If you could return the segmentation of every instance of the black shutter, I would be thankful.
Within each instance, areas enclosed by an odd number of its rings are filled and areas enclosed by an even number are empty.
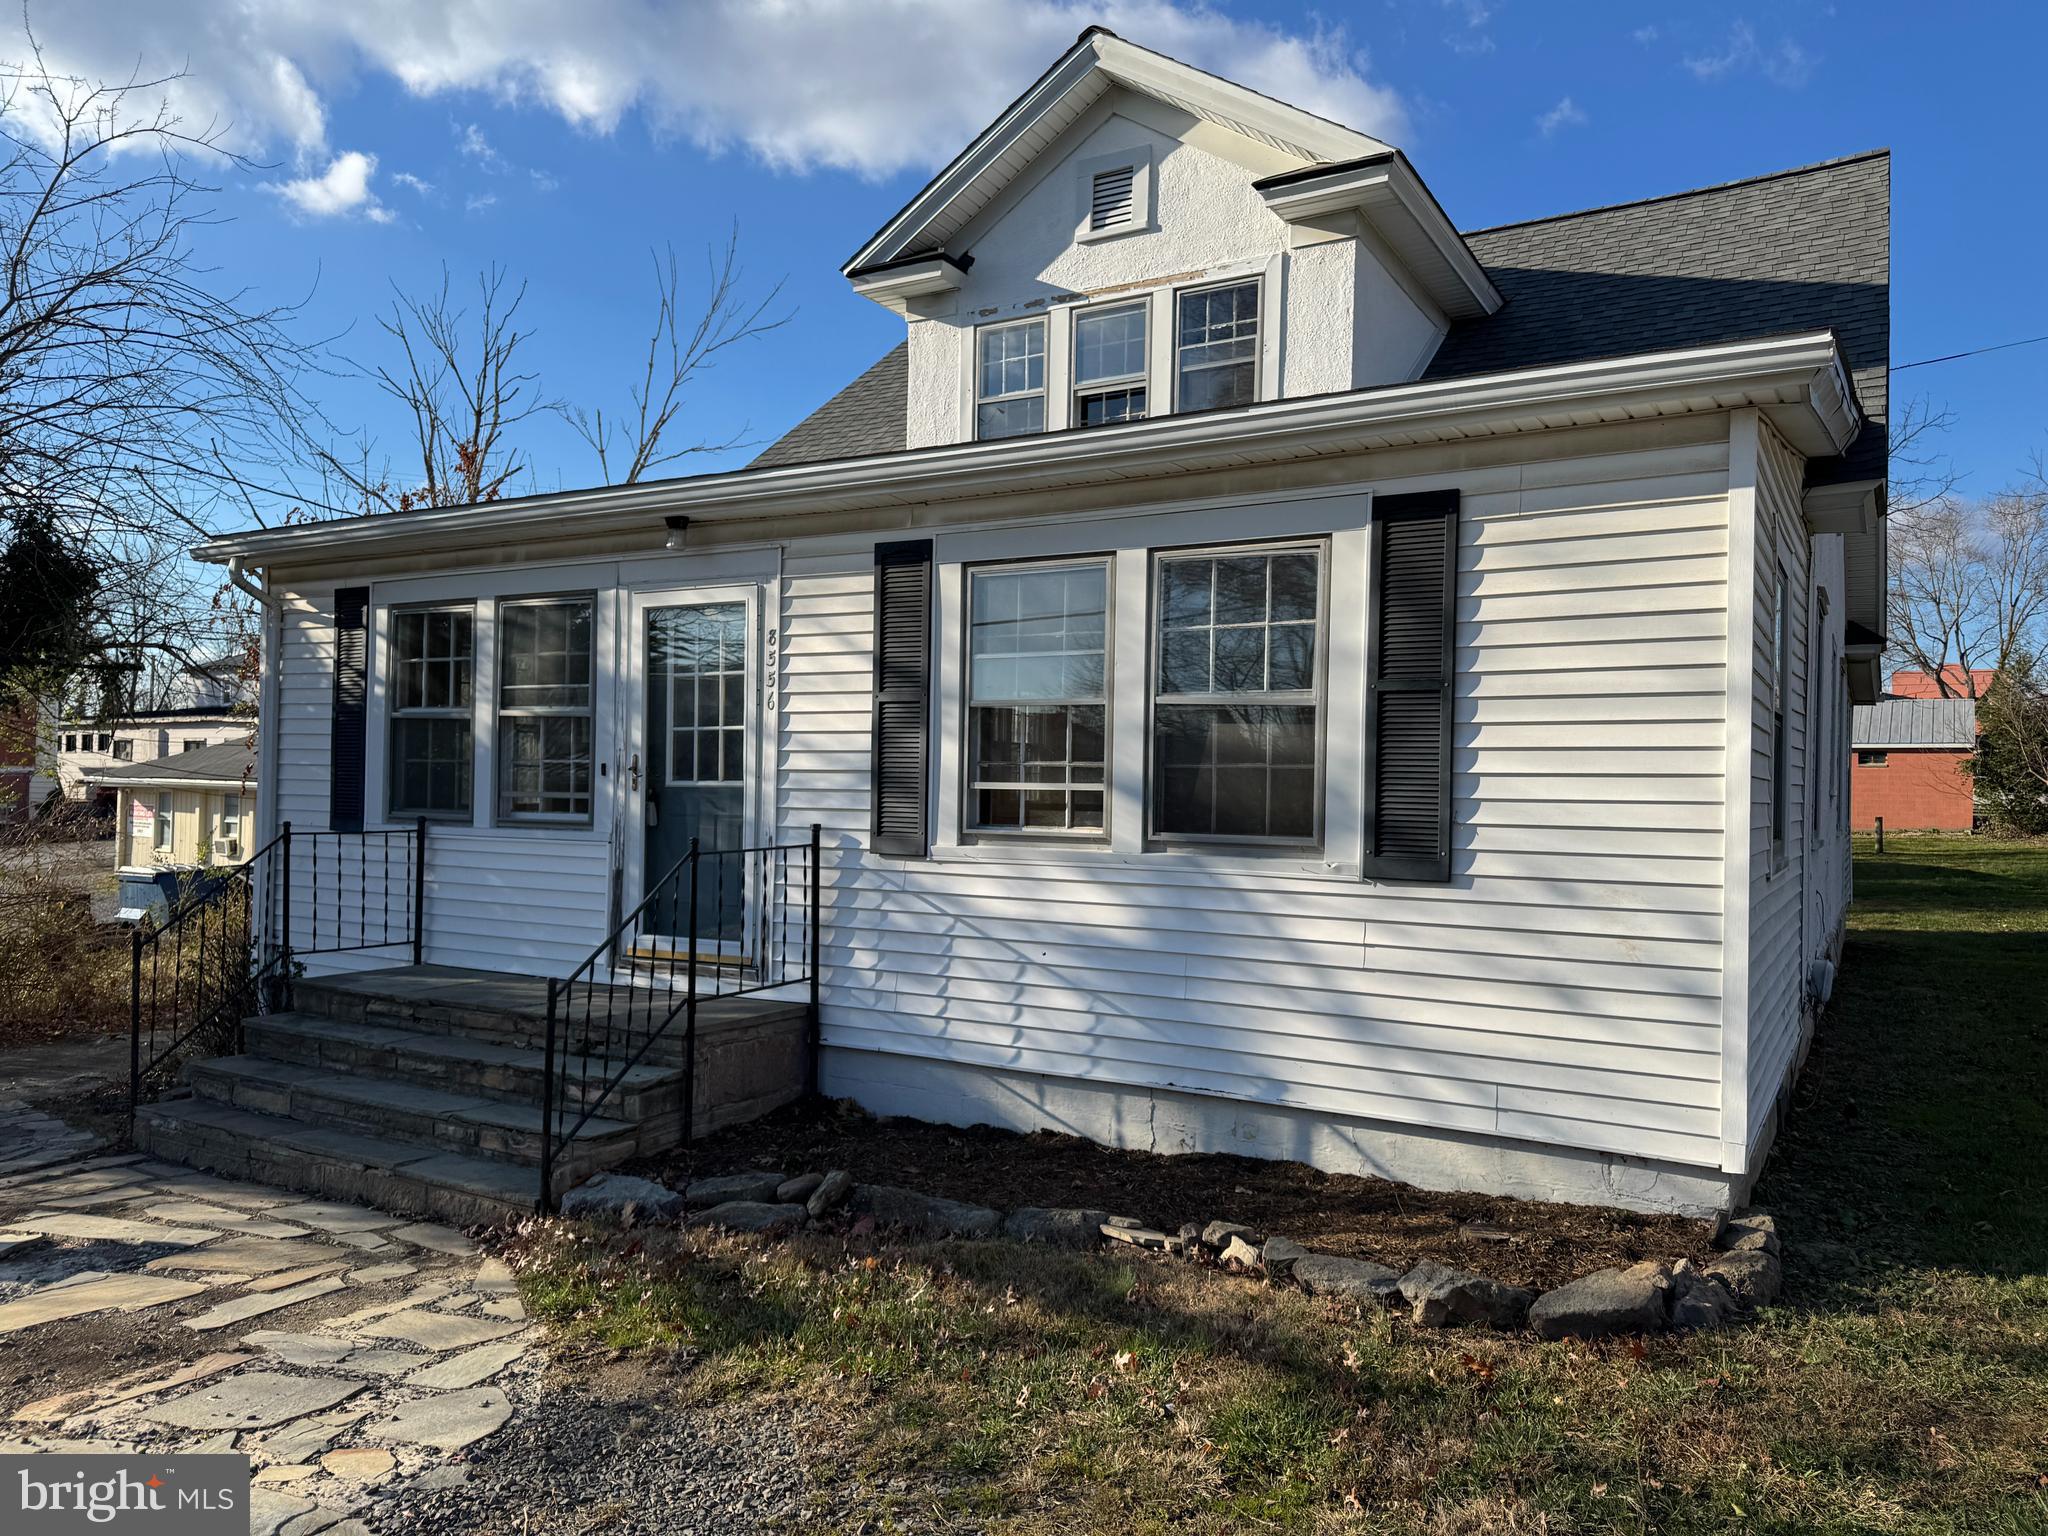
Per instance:
[[[336,668],[330,756],[331,773],[329,827],[335,831],[361,832],[364,820],[367,675],[367,614],[370,593],[368,587],[340,588],[335,593],[336,637]]]
[[[1373,585],[1369,611],[1372,628],[1367,713],[1364,876],[1389,880],[1446,881],[1450,878],[1452,689],[1455,660],[1454,610],[1459,492],[1447,490],[1373,499]]]
[[[931,540],[884,543],[876,545],[873,732],[872,851],[905,858],[925,858],[928,852],[928,817],[932,554]]]

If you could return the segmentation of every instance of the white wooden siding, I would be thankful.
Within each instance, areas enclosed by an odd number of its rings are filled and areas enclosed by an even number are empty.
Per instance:
[[[1807,866],[1809,615],[1813,589],[1811,551],[1801,512],[1804,461],[1765,420],[1758,423],[1753,718],[1749,976],[1748,1145],[1755,1150],[1799,1049],[1810,944],[1805,944]],[[1786,834],[1780,847],[1774,847],[1772,828],[1775,681],[1772,672],[1775,585],[1780,567],[1785,573],[1789,609],[1786,714]]]
[[[873,554],[861,544],[792,546],[784,561],[780,809],[786,838],[826,827],[825,1043],[1131,1085],[1207,1092],[1306,1108],[1718,1167],[1728,540],[1725,442],[1488,471],[1464,501],[1458,575],[1454,880],[1447,886],[1375,886],[1341,874],[1211,867],[1152,855],[985,849],[908,862],[867,855]]]

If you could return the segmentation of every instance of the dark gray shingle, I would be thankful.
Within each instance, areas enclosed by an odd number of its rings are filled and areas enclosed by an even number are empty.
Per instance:
[[[1814,481],[1883,476],[1889,345],[1888,239],[1889,155],[1880,151],[1743,182],[1470,233],[1466,240],[1508,301],[1496,315],[1455,324],[1423,377],[1436,380],[1823,328],[1833,328],[1842,345],[1868,422],[1844,459],[1812,466]],[[907,346],[899,345],[756,458],[750,467],[766,467],[899,451],[906,446]]]
[[[907,381],[907,344],[900,343],[751,461],[748,468],[764,468],[898,451],[906,447]]]
[[[1834,329],[1852,373],[1868,424],[1840,466],[1816,466],[1828,478],[1863,478],[1883,475],[1889,344],[1888,247],[1889,154],[1882,151],[1698,191],[1471,233],[1465,239],[1508,301],[1496,315],[1454,325],[1424,377],[1443,379],[1821,328]]]

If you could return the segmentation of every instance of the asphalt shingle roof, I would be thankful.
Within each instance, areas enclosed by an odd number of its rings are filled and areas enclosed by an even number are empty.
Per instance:
[[[1871,704],[1852,707],[1852,748],[1894,747],[1969,748],[1975,743],[1975,701],[1968,699],[1921,699],[1885,698]]]
[[[246,741],[236,740],[172,754],[147,761],[100,769],[88,776],[93,781],[209,780],[225,784],[254,784],[256,771],[255,751]]]
[[[901,450],[906,446],[908,347],[903,341],[750,462],[751,469],[844,458]]]
[[[1496,315],[1455,323],[1423,376],[1437,380],[1831,327],[1841,343],[1867,422],[1842,460],[1810,466],[1812,480],[1880,478],[1884,475],[1889,347],[1889,154],[1877,151],[1745,181],[1469,233],[1466,241],[1508,301]],[[754,468],[898,451],[906,447],[907,346],[899,345],[756,458]]]

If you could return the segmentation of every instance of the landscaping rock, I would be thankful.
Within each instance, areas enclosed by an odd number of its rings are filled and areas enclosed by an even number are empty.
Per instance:
[[[1105,1238],[1150,1250],[1165,1252],[1182,1252],[1184,1245],[1179,1237],[1141,1226],[1127,1225],[1122,1219],[1111,1219],[1099,1228],[1100,1234]]]
[[[795,1230],[803,1225],[807,1218],[807,1208],[801,1204],[734,1199],[695,1214],[688,1220],[690,1226],[712,1226],[735,1232],[772,1234]]]
[[[1725,1281],[1718,1276],[1705,1274],[1687,1260],[1680,1260],[1673,1267],[1670,1318],[1672,1328],[1690,1331],[1709,1331],[1724,1327],[1737,1318],[1741,1310],[1740,1303]]]
[[[1725,1252],[1704,1268],[1703,1274],[1718,1277],[1744,1306],[1761,1306],[1770,1304],[1777,1296],[1782,1284],[1782,1269],[1776,1256],[1761,1248]]]
[[[1714,1239],[1714,1246],[1725,1251],[1762,1251],[1776,1257],[1783,1255],[1774,1217],[1760,1211],[1725,1219]]]
[[[1249,1269],[1264,1268],[1261,1251],[1243,1237],[1234,1235],[1227,1240],[1218,1256],[1218,1262],[1225,1264],[1235,1263]]]
[[[845,1202],[853,1192],[856,1184],[845,1170],[831,1170],[825,1174],[819,1186],[806,1201],[807,1212],[813,1220],[821,1218]]]
[[[1668,1326],[1673,1281],[1664,1264],[1646,1262],[1625,1269],[1613,1268],[1596,1271],[1540,1296],[1529,1308],[1528,1323],[1539,1337],[1550,1340],[1572,1337],[1587,1339],[1661,1331]]]
[[[1109,1213],[1090,1209],[1025,1207],[1012,1211],[1003,1223],[1003,1234],[1016,1241],[1041,1243],[1072,1248],[1093,1248],[1101,1241],[1101,1227],[1110,1220]]]
[[[799,1175],[780,1184],[773,1193],[776,1203],[806,1203],[823,1181],[824,1174],[813,1172]]]
[[[1241,1224],[1217,1220],[1209,1222],[1201,1231],[1200,1239],[1204,1246],[1219,1251],[1226,1249],[1233,1238],[1241,1239],[1246,1243],[1256,1248],[1263,1240],[1263,1234],[1254,1228]]]
[[[887,1185],[858,1185],[852,1193],[851,1209],[872,1217],[878,1225],[894,1225],[925,1236],[980,1238],[995,1236],[1001,1225],[1001,1216],[992,1209],[934,1197],[913,1190]]]
[[[613,1222],[623,1226],[677,1220],[685,1209],[684,1197],[665,1186],[643,1178],[609,1173],[594,1177],[562,1197],[559,1207],[562,1215],[586,1220]]]
[[[1184,1223],[1178,1230],[1178,1235],[1183,1251],[1192,1252],[1201,1244],[1202,1226],[1197,1223]]]
[[[706,1209],[732,1202],[771,1203],[777,1200],[779,1188],[786,1180],[786,1175],[776,1172],[761,1172],[722,1176],[692,1181],[685,1189],[684,1202],[691,1209]]]
[[[1340,1296],[1363,1301],[1392,1302],[1401,1296],[1401,1271],[1371,1261],[1323,1254],[1311,1254],[1294,1262],[1291,1271],[1293,1279],[1312,1295]]]
[[[1311,1256],[1309,1251],[1294,1241],[1283,1237],[1271,1237],[1263,1244],[1260,1251],[1260,1257],[1263,1267],[1270,1272],[1284,1274],[1298,1261]]]
[[[1501,1330],[1521,1326],[1535,1297],[1532,1292],[1473,1273],[1425,1260],[1400,1278],[1398,1289],[1411,1306],[1413,1320],[1418,1326],[1445,1327],[1463,1323],[1482,1323]]]

